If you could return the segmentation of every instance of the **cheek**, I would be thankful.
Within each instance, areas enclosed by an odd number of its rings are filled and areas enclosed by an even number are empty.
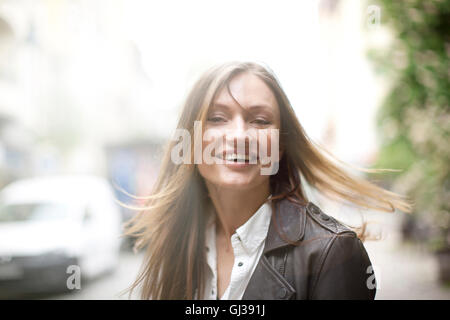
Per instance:
[[[212,135],[204,137],[202,141],[202,147],[201,152],[202,154],[201,159],[201,163],[197,163],[197,168],[201,176],[205,179],[209,181],[214,181],[218,176],[220,168],[217,164],[213,163],[217,160],[214,158],[216,153],[220,151],[218,145],[217,145],[220,141],[220,137]]]
[[[271,155],[272,145],[272,141],[270,133],[267,138],[267,153],[270,158]]]
[[[279,139],[279,131],[280,130],[276,129],[277,133],[269,131],[265,135],[263,134],[258,136],[258,145],[260,152],[262,152],[269,157],[273,156],[272,155],[272,150],[280,150]]]
[[[219,151],[223,150],[224,144],[224,134],[222,130],[211,129],[207,130],[206,130],[202,138],[202,154],[203,158],[202,159],[204,163],[205,158],[204,160],[205,155],[207,157],[211,155],[214,156],[216,152],[221,152]]]

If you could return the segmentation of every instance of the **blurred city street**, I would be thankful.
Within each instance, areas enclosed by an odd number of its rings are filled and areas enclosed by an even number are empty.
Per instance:
[[[53,299],[58,300],[62,299],[91,300],[112,300],[121,299],[119,300],[129,299],[129,293],[120,294],[125,290],[133,283],[138,273],[143,257],[142,253],[134,254],[132,251],[123,249],[120,254],[119,260],[119,264],[116,270],[112,272],[81,284],[81,289],[75,289],[70,292],[62,294],[42,296],[38,299]],[[130,299],[139,299],[137,292],[133,292]]]
[[[424,248],[416,245],[404,243],[401,239],[400,226],[401,220],[401,215],[386,213],[374,214],[380,219],[373,219],[380,221],[383,225],[383,240],[377,241],[367,241],[364,244],[374,267],[379,287],[376,295],[376,299],[382,300],[401,299],[399,300],[426,299],[450,299],[450,288],[446,288],[438,283],[438,267],[436,258]]]
[[[313,144],[347,164],[351,173],[407,198],[414,203],[409,225],[404,219],[409,205],[394,205],[396,213],[367,212],[363,215],[373,222],[368,229],[382,234],[381,240],[363,242],[373,265],[378,287],[376,300],[450,299],[450,149],[447,144],[450,133],[450,85],[447,72],[450,50],[448,21],[450,1],[366,1],[332,0],[292,1],[279,5],[276,1],[231,1],[224,5],[205,0],[186,1],[98,0],[86,1],[0,0],[0,299],[29,294],[30,299],[81,299],[92,300],[140,299],[139,292],[121,294],[136,280],[143,262],[144,252],[134,254],[130,247],[119,241],[123,222],[127,221],[155,194],[155,182],[171,170],[161,169],[165,146],[172,140],[175,129],[198,77],[215,63],[235,60],[252,61],[266,65],[276,74],[302,129]],[[305,178],[306,197],[336,219],[360,217],[337,203],[322,203],[319,194],[334,189],[340,195],[358,193],[367,196],[360,184],[354,184],[351,192],[341,192],[339,180]],[[69,288],[67,266],[73,267],[75,285],[83,275],[80,287]],[[317,161],[305,161],[295,163],[311,163],[311,168],[300,169],[303,178],[310,176]],[[371,192],[372,198],[384,198],[378,191]],[[171,177],[156,185],[171,185]],[[441,252],[440,264],[433,251]],[[318,177],[328,171],[317,170]],[[319,189],[308,191],[309,185]]]
[[[435,258],[430,253],[415,246],[402,243],[399,234],[400,215],[382,214],[378,214],[379,221],[383,221],[384,239],[379,241],[366,241],[365,246],[374,266],[379,288],[376,296],[376,300],[391,300],[398,299],[403,300],[422,299],[427,300],[432,299],[445,300],[450,299],[450,289],[442,286],[437,282],[438,272]],[[119,267],[114,273],[106,275],[86,284],[82,283],[82,288],[66,294],[45,296],[41,299],[104,299],[108,300],[123,299],[128,299],[128,293],[120,296],[119,293],[132,283],[136,276],[143,258],[143,253],[134,254],[128,250],[121,250]],[[136,292],[131,295],[131,299],[140,299]]]

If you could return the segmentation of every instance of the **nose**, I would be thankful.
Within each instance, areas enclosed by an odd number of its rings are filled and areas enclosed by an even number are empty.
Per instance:
[[[225,140],[226,138],[227,149],[232,149],[235,153],[244,154],[248,153],[249,139],[252,139],[249,135],[247,123],[242,117],[235,117],[230,123],[227,129]]]

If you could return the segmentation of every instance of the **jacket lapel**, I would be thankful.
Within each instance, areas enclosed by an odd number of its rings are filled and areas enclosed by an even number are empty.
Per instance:
[[[243,300],[267,300],[290,299],[295,294],[295,290],[269,262],[266,256],[262,255],[254,272],[244,293]]]
[[[267,237],[265,241],[265,246],[264,251],[248,284],[243,297],[244,300],[275,300],[279,299],[288,300],[296,293],[294,289],[269,261],[268,257],[272,251],[291,245],[278,234],[277,230],[286,236],[290,241],[300,241],[304,236],[306,220],[305,215],[305,207],[291,202],[287,198],[278,202],[272,215],[275,215],[275,219],[272,219],[269,228]]]
[[[302,239],[304,235],[306,226],[305,207],[294,203],[286,199],[284,199],[277,203],[275,212],[272,212],[272,218],[265,243],[264,254],[267,254],[271,251],[288,245],[290,244],[281,237],[280,237],[279,233],[286,236],[291,241],[298,241]]]

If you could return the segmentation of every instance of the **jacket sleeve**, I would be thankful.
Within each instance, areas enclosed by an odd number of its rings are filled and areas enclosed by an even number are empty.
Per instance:
[[[370,259],[360,239],[353,233],[348,233],[335,236],[330,242],[324,252],[319,268],[319,272],[312,290],[311,298],[323,300],[330,299],[363,300],[372,300],[375,298],[376,290],[375,278],[373,272]]]

